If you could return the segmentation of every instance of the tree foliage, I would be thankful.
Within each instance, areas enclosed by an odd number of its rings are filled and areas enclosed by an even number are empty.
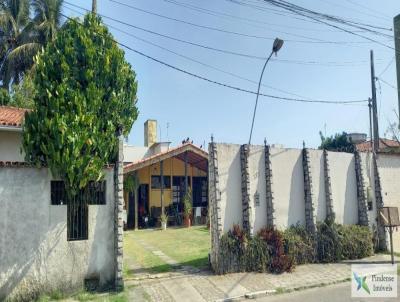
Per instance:
[[[347,133],[344,132],[340,133],[336,133],[335,135],[327,137],[323,136],[322,132],[320,132],[321,144],[318,149],[323,149],[333,151],[341,151],[350,152],[354,149],[354,145],[349,141],[347,137]]]
[[[36,89],[33,111],[25,116],[23,147],[25,151],[27,161],[39,165],[48,165],[54,175],[59,177],[65,181],[67,191],[73,196],[90,181],[95,181],[101,178],[104,165],[115,160],[117,148],[116,130],[122,128],[123,134],[127,135],[137,117],[136,98],[137,85],[134,72],[124,58],[124,52],[119,48],[106,27],[102,25],[100,18],[88,13],[82,25],[76,20],[69,20],[58,33],[56,39],[48,44],[45,50],[36,57],[34,84]]]
[[[33,101],[35,90],[32,77],[33,75],[31,71],[26,73],[22,82],[13,85],[11,92],[4,88],[0,88],[0,105],[4,105],[22,108],[26,108],[31,109],[33,108]]]

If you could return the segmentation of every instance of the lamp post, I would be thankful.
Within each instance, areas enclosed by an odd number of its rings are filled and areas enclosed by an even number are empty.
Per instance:
[[[284,41],[278,38],[277,37],[274,41],[273,45],[272,50],[265,63],[262,70],[258,86],[255,105],[253,115],[252,123],[250,132],[249,143],[250,146],[251,141],[254,124],[255,117],[256,113],[259,95],[260,88],[262,80],[262,79],[266,66],[268,63],[274,52],[276,56],[277,54],[277,53],[281,48],[283,45]]]

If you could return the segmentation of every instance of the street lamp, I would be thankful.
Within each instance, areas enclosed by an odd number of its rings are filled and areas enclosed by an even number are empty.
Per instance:
[[[276,53],[280,50],[284,43],[284,41],[278,38],[277,37],[274,41],[273,45],[272,50],[265,63],[263,67],[258,86],[255,105],[253,115],[252,123],[250,132],[249,143],[250,146],[251,140],[253,129],[254,123],[257,107],[259,95],[260,88],[262,80],[262,79],[266,66],[274,52],[276,56],[278,54]]]

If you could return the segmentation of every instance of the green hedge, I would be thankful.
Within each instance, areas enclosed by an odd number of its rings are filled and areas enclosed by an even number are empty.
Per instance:
[[[219,249],[219,257],[217,273],[228,273],[250,271],[279,273],[291,271],[296,264],[314,263],[318,262],[323,263],[337,262],[342,260],[363,258],[373,254],[373,242],[371,232],[367,226],[349,225],[341,225],[329,222],[317,223],[317,231],[314,237],[308,233],[304,227],[298,225],[290,227],[283,232],[275,229],[267,228],[263,228],[254,237],[248,237],[244,231],[237,225],[221,237]]]
[[[297,225],[298,226],[292,226],[285,230],[283,234],[284,238],[284,243],[285,253],[294,260],[296,264],[315,263],[317,260],[316,243],[314,238],[306,231],[305,227]]]

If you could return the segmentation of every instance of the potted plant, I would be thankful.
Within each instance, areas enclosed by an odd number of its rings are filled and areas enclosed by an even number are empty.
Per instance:
[[[165,213],[162,213],[160,217],[161,224],[161,228],[162,230],[166,230],[167,227],[168,217]]]
[[[190,227],[191,225],[192,204],[191,190],[189,189],[186,194],[183,200],[183,208],[184,224],[186,227]]]

